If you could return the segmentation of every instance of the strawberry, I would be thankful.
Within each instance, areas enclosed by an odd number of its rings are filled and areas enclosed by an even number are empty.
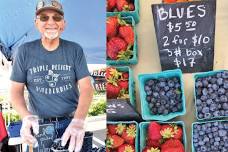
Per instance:
[[[120,27],[119,30],[119,35],[129,44],[127,45],[131,45],[131,47],[134,43],[134,31],[132,26],[128,24],[125,25]]]
[[[117,6],[117,10],[120,11],[124,11],[129,10],[129,2],[128,4],[127,0],[117,0],[116,4]]]
[[[122,73],[123,80],[124,79],[129,79],[129,73],[127,72],[126,72]]]
[[[155,140],[147,139],[146,145],[150,147],[157,148],[159,148],[161,145],[159,141],[160,140]]]
[[[107,98],[110,99],[116,99],[117,98],[119,94],[121,89],[120,88],[120,87],[113,85],[109,83],[107,83],[106,88]]]
[[[174,137],[173,138],[177,139],[182,140],[183,132],[182,128],[178,126],[175,126],[174,129]]]
[[[107,44],[107,52],[106,52],[108,57],[111,59],[116,60],[117,58],[118,53],[121,51],[125,51],[127,48],[127,43],[122,39],[118,37],[112,37],[108,43]]]
[[[181,143],[182,142],[176,139],[170,139],[168,140],[163,144],[161,146],[161,152],[185,152],[183,144]]]
[[[159,152],[161,151],[157,148],[149,147],[145,147],[142,152]]]
[[[106,146],[108,148],[113,148],[111,149],[117,148],[122,145],[124,144],[124,140],[119,136],[117,135],[114,135],[110,136],[108,139],[107,137]]]
[[[165,125],[162,125],[160,133],[164,139],[168,139],[174,137],[174,130],[173,126],[172,126],[168,124],[163,124]]]
[[[118,27],[119,25],[118,21],[118,17],[116,16],[110,16],[112,17],[108,17],[106,21],[106,34],[108,38],[110,38],[116,36]]]
[[[107,0],[107,5],[106,3],[107,11],[113,11],[114,7],[115,9],[116,4],[116,0]]]
[[[162,137],[160,133],[161,127],[161,125],[156,122],[152,122],[149,124],[148,131],[148,138],[152,140],[156,140],[159,141]]]
[[[124,124],[120,124],[122,123],[118,124],[116,128],[116,132],[118,135],[122,135],[122,134],[126,129],[126,125]]]
[[[109,124],[111,125],[107,125],[107,128],[110,135],[114,135],[117,134],[116,130],[117,126],[115,125]]]
[[[117,152],[135,152],[135,150],[134,146],[133,146],[129,144],[125,144],[121,145],[118,149]]]
[[[134,4],[133,3],[129,3],[129,11],[134,11],[135,9]]]
[[[123,132],[121,137],[126,141],[124,142],[130,143],[128,144],[134,145],[135,144],[136,130],[136,126],[132,124],[131,125],[130,124],[124,132]]]
[[[116,86],[117,86],[117,81],[119,80],[122,75],[122,73],[117,70],[117,69],[113,67],[110,67],[106,69],[106,75],[105,76],[107,80],[107,82],[112,84]]]
[[[128,90],[128,86],[129,86],[128,80],[121,80],[118,82],[118,86],[122,89]]]

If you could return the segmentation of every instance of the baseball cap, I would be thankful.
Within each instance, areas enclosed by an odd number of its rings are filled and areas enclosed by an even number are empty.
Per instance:
[[[61,3],[57,0],[39,0],[36,7],[36,15],[38,15],[41,11],[48,10],[53,10],[61,14],[62,15],[64,15],[63,9]]]

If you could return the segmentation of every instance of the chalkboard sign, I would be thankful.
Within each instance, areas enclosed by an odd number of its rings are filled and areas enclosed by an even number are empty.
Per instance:
[[[184,73],[201,72],[213,70],[214,50],[215,21],[216,11],[216,0],[205,0],[203,1],[187,2],[183,3],[167,4],[160,4],[152,5],[152,11],[156,33],[157,40],[162,70],[166,70],[180,68]]]
[[[142,121],[141,116],[135,110],[132,106],[129,101],[121,99],[109,99],[108,101],[107,99],[107,104],[106,108],[107,118],[108,121],[132,121],[134,120],[140,122],[138,121]]]
[[[56,133],[54,128],[54,124],[44,124],[39,126],[39,134],[35,136],[38,142],[38,147],[33,149],[33,152],[49,152],[50,150],[51,145],[52,145],[54,140],[56,137]]]

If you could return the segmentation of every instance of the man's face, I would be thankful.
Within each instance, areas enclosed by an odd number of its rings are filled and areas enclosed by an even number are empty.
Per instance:
[[[63,31],[65,27],[65,22],[63,16],[62,17],[59,13],[52,10],[45,10],[38,14],[35,21],[36,26],[40,33],[41,33],[42,37],[44,37],[51,40],[58,38]]]

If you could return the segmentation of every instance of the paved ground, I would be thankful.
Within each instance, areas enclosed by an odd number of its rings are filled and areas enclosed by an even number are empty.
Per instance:
[[[105,140],[106,136],[105,129],[101,130],[99,130],[92,132],[94,133],[93,140],[93,147],[100,147],[105,146]]]

